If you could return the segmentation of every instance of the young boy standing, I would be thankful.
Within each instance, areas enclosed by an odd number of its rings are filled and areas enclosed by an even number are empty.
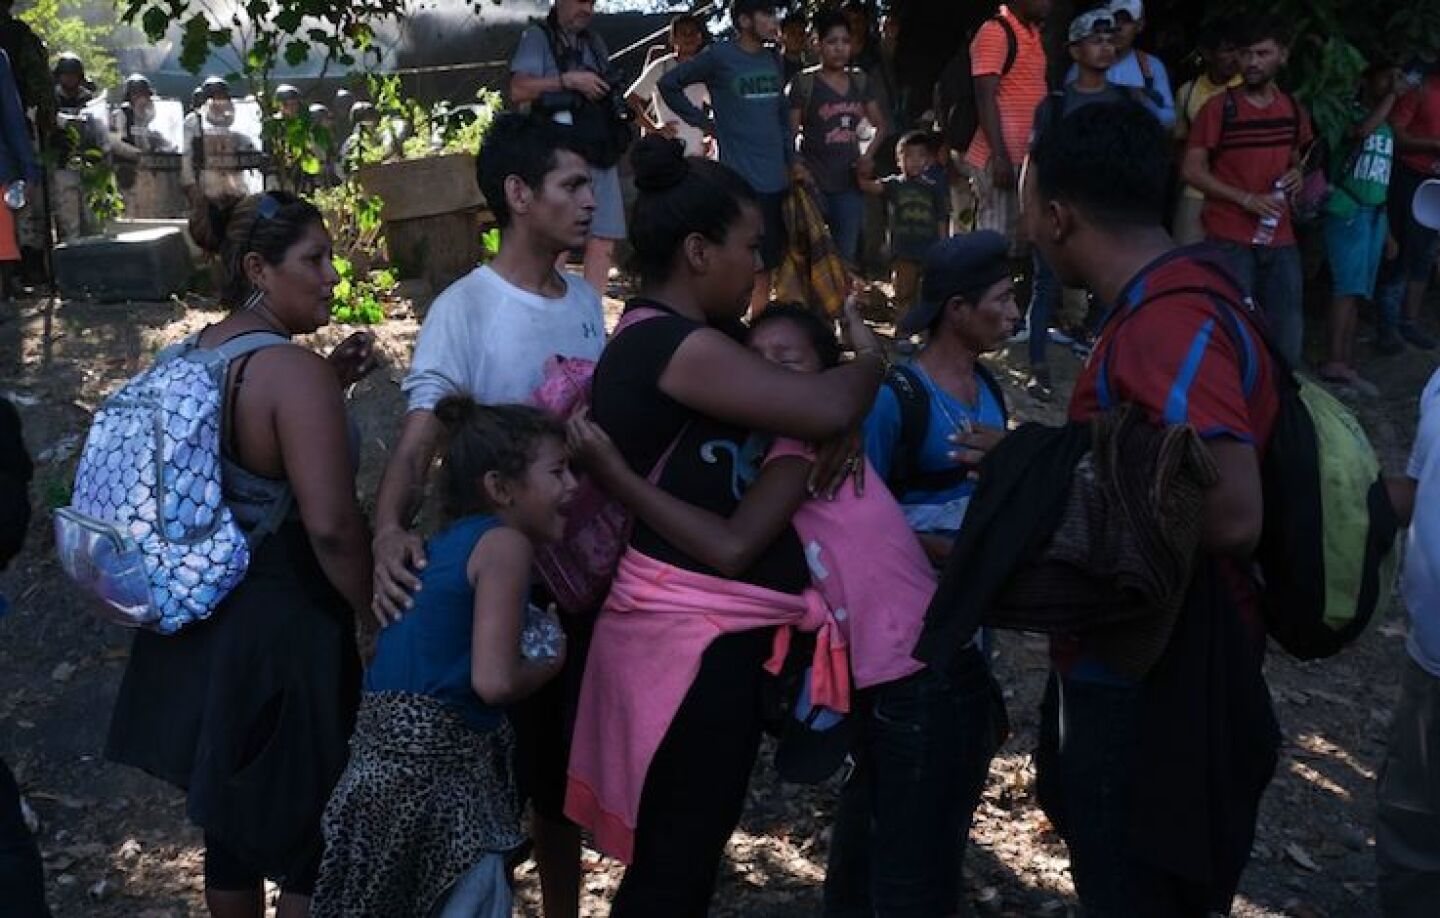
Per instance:
[[[687,123],[718,139],[721,162],[736,170],[758,194],[765,225],[762,253],[763,270],[758,273],[751,302],[753,315],[769,300],[772,273],[783,256],[785,236],[783,201],[790,182],[790,168],[795,156],[789,128],[789,107],[784,94],[783,73],[778,56],[764,43],[777,35],[776,0],[735,0],[731,15],[738,34],[735,40],[715,43],[665,75],[659,81],[660,94],[671,110]],[[702,82],[709,91],[713,113],[712,119],[686,96],[686,87]]]
[[[889,234],[897,327],[914,301],[918,290],[921,267],[928,249],[948,233],[949,193],[944,184],[926,176],[935,160],[936,141],[933,136],[917,131],[903,135],[897,144],[897,158],[903,172],[877,180],[872,175],[861,174],[859,185],[864,193],[884,196],[889,209]]]
[[[1320,378],[1371,394],[1379,394],[1373,385],[1358,375],[1353,353],[1358,300],[1373,298],[1382,257],[1390,238],[1386,208],[1394,155],[1394,130],[1387,121],[1396,101],[1397,74],[1393,66],[1373,64],[1366,72],[1352,112],[1352,125],[1336,148],[1331,151],[1333,190],[1327,202],[1324,226],[1327,251],[1333,279],[1333,297],[1328,317],[1328,357],[1319,370]],[[1382,326],[1393,331],[1399,316],[1382,316]]]
[[[696,16],[683,14],[672,19],[670,27],[670,43],[672,51],[650,62],[627,92],[626,101],[647,133],[659,133],[682,140],[686,148],[686,155],[707,156],[705,137],[699,129],[680,120],[679,116],[668,107],[658,90],[658,82],[663,76],[695,56],[703,48],[704,38],[703,25]],[[686,88],[685,94],[698,108],[708,104],[708,95],[704,86],[696,84]]]
[[[839,12],[825,12],[815,18],[821,65],[805,70],[789,84],[790,127],[800,138],[801,166],[797,167],[798,176],[814,185],[820,194],[823,213],[840,254],[848,264],[855,265],[864,209],[863,200],[857,181],[857,167],[861,159],[859,127],[866,118],[874,125],[876,140],[889,134],[885,116],[865,72],[849,67],[852,46],[850,24]]]

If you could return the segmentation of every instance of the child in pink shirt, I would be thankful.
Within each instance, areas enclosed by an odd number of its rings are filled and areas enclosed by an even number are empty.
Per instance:
[[[739,575],[791,519],[805,547],[813,580],[848,639],[860,728],[856,770],[845,787],[833,840],[825,891],[826,912],[889,913],[903,906],[919,914],[953,914],[960,894],[960,866],[970,824],[994,750],[993,688],[984,656],[973,646],[959,653],[946,673],[931,671],[911,656],[936,584],[932,568],[899,505],[877,474],[867,466],[863,489],[843,487],[833,500],[806,497],[805,487],[815,450],[804,444],[781,439],[770,448],[761,473],[732,517],[726,519],[672,497],[632,471],[597,426],[582,417],[571,423],[571,450],[612,494],[669,541],[728,577]],[[772,305],[752,323],[748,344],[767,358],[799,372],[818,372],[840,362],[840,348],[828,323],[802,306]]]

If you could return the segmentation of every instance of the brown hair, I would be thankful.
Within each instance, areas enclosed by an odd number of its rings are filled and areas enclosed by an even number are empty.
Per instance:
[[[525,405],[481,405],[468,396],[456,395],[444,398],[435,406],[434,413],[446,430],[446,439],[440,485],[442,515],[449,520],[493,510],[482,487],[477,483],[492,470],[507,479],[519,479],[536,457],[540,441],[546,437],[555,437],[563,442],[565,434],[560,424],[540,409]]]
[[[214,201],[202,197],[190,214],[189,227],[192,238],[201,249],[219,257],[221,302],[233,308],[243,305],[253,292],[250,280],[244,269],[244,257],[253,251],[270,264],[278,265],[311,225],[324,222],[321,212],[311,203],[285,191],[271,191],[242,198],[230,197]]]

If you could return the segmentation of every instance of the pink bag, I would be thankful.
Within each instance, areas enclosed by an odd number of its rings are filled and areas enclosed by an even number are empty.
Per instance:
[[[565,534],[561,541],[536,549],[536,568],[562,610],[575,615],[596,610],[607,594],[620,560],[628,544],[632,521],[629,512],[584,474],[577,475],[578,487],[568,512]],[[557,356],[547,359],[543,381],[532,396],[532,403],[563,422],[591,403],[591,386],[596,365],[593,361]],[[666,314],[659,310],[641,307],[629,310],[615,327],[615,336],[634,325]],[[678,436],[651,471],[650,480],[654,484],[678,441]]]

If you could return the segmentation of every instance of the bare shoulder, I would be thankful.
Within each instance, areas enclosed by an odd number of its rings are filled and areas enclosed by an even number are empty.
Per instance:
[[[472,580],[481,575],[493,576],[496,571],[523,571],[527,575],[534,558],[534,550],[531,541],[517,530],[501,525],[491,529],[478,540],[467,562],[467,570]]]
[[[339,391],[339,381],[328,360],[305,346],[287,345],[267,348],[253,354],[250,374],[263,370],[264,376],[282,391],[292,391],[294,386],[318,386],[324,391],[332,390]]]

